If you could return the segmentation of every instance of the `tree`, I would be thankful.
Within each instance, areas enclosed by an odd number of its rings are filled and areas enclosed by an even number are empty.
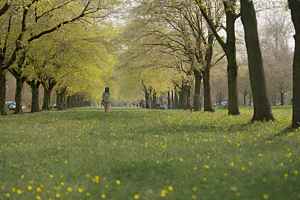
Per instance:
[[[300,56],[299,58],[300,52],[300,11],[299,13],[300,7],[300,1],[296,0],[288,0],[290,10],[291,10],[292,21],[294,25],[295,29],[296,32],[294,36],[295,42],[295,48],[293,64],[293,107],[292,126],[293,128],[297,128],[300,127]]]
[[[238,68],[236,58],[236,47],[235,26],[235,22],[239,17],[241,15],[236,13],[236,0],[223,0],[223,3],[226,16],[226,28],[225,26],[226,34],[226,44],[218,33],[216,27],[218,27],[218,24],[214,24],[206,13],[206,6],[203,4],[208,2],[200,0],[194,0],[199,5],[201,12],[212,31],[214,35],[224,51],[228,62],[227,66],[228,86],[228,114],[234,115],[238,115],[240,114],[238,106],[237,78]]]
[[[248,64],[250,80],[251,88],[253,99],[254,109],[254,113],[252,121],[260,121],[267,120],[265,121],[275,120],[271,110],[271,106],[268,97],[267,89],[264,70],[262,57],[258,35],[256,15],[253,3],[252,1],[244,0],[240,0],[241,6],[241,17],[244,28],[246,45],[248,58]]]

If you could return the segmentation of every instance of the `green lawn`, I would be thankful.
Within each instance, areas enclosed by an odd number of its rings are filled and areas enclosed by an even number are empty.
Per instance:
[[[0,199],[32,200],[37,199],[68,199],[72,200],[95,199],[112,199],[116,200],[139,199],[143,200],[154,199],[178,199],[182,200],[193,199],[213,200],[234,199],[278,199],[287,200],[300,199],[300,136],[299,131],[293,131],[288,128],[291,123],[291,106],[272,108],[277,121],[266,123],[249,123],[252,115],[252,108],[241,108],[241,116],[227,116],[227,110],[217,109],[216,113],[206,113],[200,112],[192,113],[176,110],[150,110],[135,108],[112,109],[106,117],[102,108],[81,108],[64,111],[54,111],[20,115],[10,115],[0,118]]]

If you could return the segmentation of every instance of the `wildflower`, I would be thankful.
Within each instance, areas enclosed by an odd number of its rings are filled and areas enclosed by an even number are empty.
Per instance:
[[[197,199],[196,195],[192,195],[191,198],[193,199]]]
[[[230,166],[233,167],[234,167],[234,163],[230,163]]]
[[[169,186],[168,189],[169,191],[173,191],[174,190],[172,186]]]
[[[281,168],[284,164],[282,163],[280,164]]]
[[[161,195],[159,196],[164,197],[165,197],[167,192],[166,190],[161,190]]]
[[[193,191],[197,191],[197,188],[195,187],[193,187]]]
[[[266,194],[264,194],[263,197],[263,199],[268,199],[270,197]]]
[[[15,188],[12,188],[12,192],[15,192]]]
[[[234,186],[229,189],[236,192],[237,191],[237,187]]]
[[[89,194],[87,191],[86,196],[90,196],[90,192]]]
[[[182,157],[181,159],[180,157],[180,161],[183,161]]]
[[[28,189],[29,191],[32,190],[32,186],[28,186]]]
[[[252,162],[249,162],[248,165],[251,166],[252,164]]]
[[[244,171],[245,169],[245,167],[242,167],[241,170]]]
[[[238,191],[236,194],[237,197],[241,195],[240,191],[239,193]]]
[[[72,188],[70,187],[69,187],[66,189],[70,192],[72,192]]]
[[[207,178],[203,178],[204,181],[207,181]]]
[[[36,199],[39,200],[42,198],[40,196],[36,196]]]
[[[86,174],[87,179],[89,177],[91,176],[88,174]]]
[[[197,167],[194,167],[194,170],[197,170]]]
[[[296,170],[293,172],[297,175],[298,175],[298,171]]]
[[[61,185],[64,186],[65,185],[64,182],[61,182]]]
[[[78,188],[78,192],[82,193],[84,191],[80,188]]]
[[[24,175],[21,175],[21,178],[24,178]]]
[[[205,168],[208,169],[209,169],[209,166],[208,165],[204,165]]]
[[[262,157],[262,154],[258,154],[259,157]]]
[[[60,198],[60,194],[58,193],[56,193],[56,197],[59,198]]]
[[[35,182],[32,181],[29,183],[33,184]]]
[[[117,180],[116,183],[118,185],[120,185],[120,180]]]
[[[104,195],[103,193],[101,196],[102,199],[105,199],[106,197],[105,193]]]
[[[10,194],[8,193],[6,193],[6,197],[10,197]]]
[[[18,188],[17,192],[20,196],[22,192],[20,189],[19,190]]]
[[[134,197],[134,199],[139,199],[139,195],[137,194],[135,194]]]
[[[48,176],[51,178],[53,178],[53,175]]]
[[[38,187],[37,190],[38,192],[42,192],[41,188]]]

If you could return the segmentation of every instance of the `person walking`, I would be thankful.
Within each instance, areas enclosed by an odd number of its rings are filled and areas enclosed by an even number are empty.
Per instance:
[[[109,111],[109,105],[110,101],[109,97],[110,97],[109,87],[106,87],[104,92],[102,96],[102,102],[104,106],[105,111],[105,115],[107,115]]]

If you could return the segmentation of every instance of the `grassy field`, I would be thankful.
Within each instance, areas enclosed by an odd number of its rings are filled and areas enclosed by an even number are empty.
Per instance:
[[[272,199],[300,199],[300,135],[298,130],[294,131],[288,128],[291,122],[291,106],[272,108],[277,121],[266,123],[249,123],[253,111],[249,108],[241,108],[241,116],[227,116],[227,110],[218,109],[215,113],[190,113],[186,111],[172,110],[150,110],[135,108],[112,109],[107,117],[101,108],[81,108],[58,112],[54,111],[20,115],[10,115],[0,118],[0,199],[32,200],[37,199],[68,199],[72,200],[95,199],[112,199],[116,200],[139,199],[143,200],[164,199],[178,199],[182,200],[193,199],[213,200],[230,199]]]

